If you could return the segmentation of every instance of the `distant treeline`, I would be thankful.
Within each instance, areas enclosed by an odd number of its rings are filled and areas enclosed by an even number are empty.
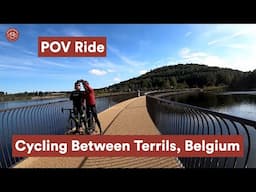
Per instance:
[[[45,99],[53,97],[62,97],[67,95],[67,92],[47,92],[39,91],[35,91],[33,92],[24,92],[12,94],[8,94],[7,92],[0,92],[0,101],[5,101],[22,100],[39,99]]]
[[[177,65],[160,67],[138,77],[124,81],[102,89],[98,90],[102,92],[129,91],[140,90],[144,91],[160,89],[193,88],[202,88],[209,87],[224,86],[234,90],[241,90],[256,89],[256,69],[252,72],[242,72],[242,71],[225,68],[214,67],[210,67],[205,65],[193,64],[179,64]]]

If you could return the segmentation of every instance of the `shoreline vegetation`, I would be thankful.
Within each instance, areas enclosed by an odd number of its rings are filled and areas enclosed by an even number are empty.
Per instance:
[[[14,94],[0,95],[0,102],[15,101],[16,101],[41,100],[59,99],[64,98],[69,98],[69,92],[62,92],[56,93],[49,93],[42,95],[37,95],[34,93],[20,93]],[[108,92],[101,93],[103,92],[97,93],[97,90],[96,93],[96,97],[104,97],[113,96],[130,94],[137,93],[136,91],[126,92]],[[28,95],[29,94],[31,95]]]
[[[68,97],[66,93],[49,93],[42,95],[35,94],[34,92],[32,93],[24,93],[10,94],[0,95],[0,102],[13,101],[20,101],[37,100],[42,100],[55,99]]]

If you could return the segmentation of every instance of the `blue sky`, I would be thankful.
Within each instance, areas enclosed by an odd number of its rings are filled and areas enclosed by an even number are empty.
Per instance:
[[[211,66],[225,67],[247,71],[256,69],[256,24],[0,24],[0,91],[11,93],[30,91],[71,91],[73,88],[73,83],[78,79],[87,79],[94,88],[100,88],[132,78],[158,67],[169,65],[193,63],[205,64]],[[107,36],[107,57],[56,57],[37,57],[38,48],[37,41],[39,36]],[[17,28],[20,34],[18,41],[10,42],[6,39],[5,34],[6,30],[11,27]]]

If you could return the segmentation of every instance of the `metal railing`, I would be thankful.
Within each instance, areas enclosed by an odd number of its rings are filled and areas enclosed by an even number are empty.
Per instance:
[[[12,157],[12,136],[15,134],[63,134],[67,126],[68,113],[62,113],[61,110],[62,107],[70,107],[72,102],[66,101],[60,101],[58,102],[27,106],[8,109],[0,110],[0,163],[0,168],[7,168],[15,164],[23,158],[16,158]]]
[[[57,101],[49,103],[26,106],[0,110],[0,168],[7,168],[12,166],[20,161],[23,157],[17,158],[12,157],[12,136],[15,134],[38,134],[42,135],[53,134],[59,135],[60,134],[64,134],[67,129],[70,128],[68,122],[69,112],[67,111],[62,112],[61,108],[72,108],[72,102],[68,100],[62,101]],[[126,93],[128,94],[116,95],[108,97],[102,97],[96,98],[97,104],[97,111],[100,112],[118,103],[123,101],[137,96],[137,93]]]
[[[147,103],[147,109],[154,123],[162,134],[167,134],[184,135],[188,134],[193,135],[242,135],[244,139],[244,156],[241,158],[197,158],[193,157],[179,158],[186,168],[196,168],[200,167],[207,168],[247,168],[256,167],[256,122],[249,120],[229,115],[216,112],[206,109],[194,106],[176,102],[157,97],[155,96],[147,95],[146,99]]]

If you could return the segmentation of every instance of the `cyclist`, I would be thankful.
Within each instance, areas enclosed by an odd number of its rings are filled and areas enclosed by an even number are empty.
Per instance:
[[[70,96],[70,100],[74,101],[73,102],[73,109],[75,118],[76,130],[75,132],[81,133],[82,132],[80,128],[81,128],[81,126],[79,120],[78,115],[80,115],[81,120],[85,122],[86,122],[85,118],[84,109],[84,101],[86,97],[86,91],[81,91],[80,81],[76,81],[74,85],[75,90],[71,92]]]
[[[88,118],[90,115],[90,111],[91,111],[96,123],[97,123],[98,126],[100,130],[100,134],[102,134],[102,131],[100,122],[97,115],[96,104],[96,102],[94,90],[91,86],[90,88],[88,81],[81,80],[83,84],[84,88],[85,90],[86,88],[86,94],[85,99],[86,97],[86,114]],[[88,127],[90,127],[90,123],[91,123],[89,120],[88,125],[89,123]]]

